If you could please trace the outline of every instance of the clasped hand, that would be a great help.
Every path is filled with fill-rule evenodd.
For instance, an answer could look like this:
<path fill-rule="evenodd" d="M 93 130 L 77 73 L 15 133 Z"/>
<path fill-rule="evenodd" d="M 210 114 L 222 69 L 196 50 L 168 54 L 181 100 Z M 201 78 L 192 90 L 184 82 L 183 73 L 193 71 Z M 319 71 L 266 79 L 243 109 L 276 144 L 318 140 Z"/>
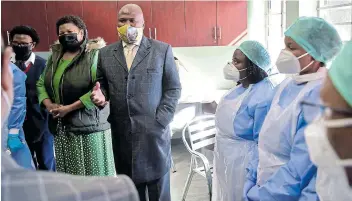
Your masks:
<path fill-rule="evenodd" d="M 48 108 L 47 106 L 47 110 L 48 110 L 50 114 L 52 114 L 54 118 L 61 118 L 65 116 L 72 111 L 71 107 L 68 105 L 64 106 L 64 105 L 55 104 L 51 104 L 51 106 L 50 104 Z"/>

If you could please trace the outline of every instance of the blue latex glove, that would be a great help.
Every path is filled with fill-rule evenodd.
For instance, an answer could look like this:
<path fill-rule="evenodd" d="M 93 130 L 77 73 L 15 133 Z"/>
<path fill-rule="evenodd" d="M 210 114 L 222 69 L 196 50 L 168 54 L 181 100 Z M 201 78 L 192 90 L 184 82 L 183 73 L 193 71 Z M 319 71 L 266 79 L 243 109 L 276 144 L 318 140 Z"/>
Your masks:
<path fill-rule="evenodd" d="M 243 200 L 245 201 L 249 201 L 248 196 L 247 198 L 247 194 L 254 185 L 255 187 L 255 182 L 252 181 L 247 179 L 247 180 L 244 185 L 243 192 Z"/>
<path fill-rule="evenodd" d="M 19 134 L 8 134 L 8 138 L 7 145 L 11 152 L 15 152 L 24 147 L 24 145 L 20 138 L 19 139 Z"/>

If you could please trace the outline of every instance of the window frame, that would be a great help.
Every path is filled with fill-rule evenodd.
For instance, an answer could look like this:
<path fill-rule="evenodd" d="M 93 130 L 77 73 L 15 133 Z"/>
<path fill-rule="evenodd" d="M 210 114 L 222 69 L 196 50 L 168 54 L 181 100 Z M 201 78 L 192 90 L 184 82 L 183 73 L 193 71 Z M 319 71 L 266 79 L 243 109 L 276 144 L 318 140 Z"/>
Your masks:
<path fill-rule="evenodd" d="M 344 22 L 332 23 L 331 24 L 335 26 L 344 25 L 350 25 L 351 27 L 350 40 L 352 40 L 352 1 L 351 3 L 347 3 L 341 2 L 341 4 L 326 6 L 321 6 L 321 1 L 319 0 L 317 2 L 317 16 L 320 17 L 321 17 L 321 11 L 324 10 L 332 10 L 344 7 L 350 7 L 351 9 L 351 20 L 349 21 Z M 346 42 L 348 41 L 344 41 L 342 42 Z"/>
<path fill-rule="evenodd" d="M 286 0 L 269 0 L 264 2 L 266 2 L 266 10 L 265 15 L 266 23 L 266 31 L 265 38 L 266 44 L 265 44 L 267 49 L 269 49 L 269 42 L 271 23 L 271 16 L 275 15 L 276 16 L 280 15 L 281 19 L 281 27 L 280 33 L 282 38 L 284 34 L 286 12 L 285 9 L 286 5 Z M 271 10 L 271 6 L 273 1 L 280 2 L 281 4 L 281 12 L 274 12 Z"/>

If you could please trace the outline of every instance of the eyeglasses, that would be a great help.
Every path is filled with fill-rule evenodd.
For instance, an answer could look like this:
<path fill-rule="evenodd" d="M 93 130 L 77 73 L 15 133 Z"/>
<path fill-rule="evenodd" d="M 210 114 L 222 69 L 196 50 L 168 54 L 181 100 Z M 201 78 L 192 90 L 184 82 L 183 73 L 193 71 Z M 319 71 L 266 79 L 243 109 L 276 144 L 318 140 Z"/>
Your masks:
<path fill-rule="evenodd" d="M 318 103 L 314 103 L 305 101 L 301 101 L 300 103 L 302 110 L 303 116 L 306 122 L 310 122 L 314 120 L 323 115 L 331 116 L 332 113 L 336 113 L 335 114 L 348 117 L 352 117 L 352 110 L 337 108 L 329 107 Z"/>
<path fill-rule="evenodd" d="M 20 43 L 13 41 L 12 40 L 11 45 L 20 46 L 29 46 L 33 44 L 33 42 L 27 43 Z"/>

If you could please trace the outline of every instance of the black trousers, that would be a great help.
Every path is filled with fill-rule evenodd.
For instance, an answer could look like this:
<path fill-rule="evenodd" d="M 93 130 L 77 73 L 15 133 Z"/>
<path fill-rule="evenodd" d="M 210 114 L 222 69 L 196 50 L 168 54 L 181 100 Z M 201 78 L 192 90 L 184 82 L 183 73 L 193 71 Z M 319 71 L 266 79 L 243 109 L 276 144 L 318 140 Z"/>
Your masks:
<path fill-rule="evenodd" d="M 136 186 L 138 193 L 139 193 L 140 201 L 148 201 L 146 200 L 153 201 L 171 201 L 170 186 L 170 172 L 168 172 L 161 178 L 150 182 L 138 184 Z"/>
<path fill-rule="evenodd" d="M 31 153 L 36 169 L 43 170 L 56 171 L 56 166 L 54 154 L 54 138 L 52 134 L 48 132 L 46 132 L 41 140 L 35 143 L 27 143 Z"/>

